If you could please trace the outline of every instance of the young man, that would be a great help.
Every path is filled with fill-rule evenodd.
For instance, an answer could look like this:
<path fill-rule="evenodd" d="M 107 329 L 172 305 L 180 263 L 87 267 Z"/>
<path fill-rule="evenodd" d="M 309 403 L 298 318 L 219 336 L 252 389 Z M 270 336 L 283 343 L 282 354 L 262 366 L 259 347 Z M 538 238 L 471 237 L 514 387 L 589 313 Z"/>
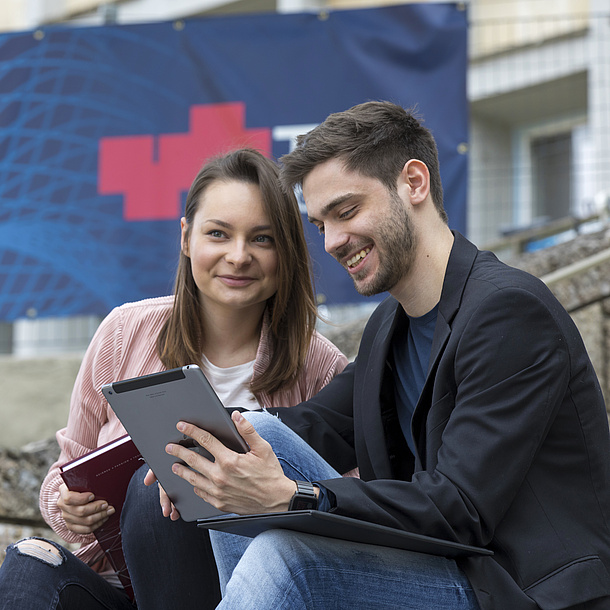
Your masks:
<path fill-rule="evenodd" d="M 233 418 L 252 450 L 247 455 L 232 454 L 206 433 L 186 424 L 180 428 L 217 456 L 214 465 L 179 447 L 169 446 L 169 452 L 188 462 L 198 472 L 176 465 L 176 472 L 191 482 L 200 496 L 223 510 L 245 514 L 288 509 L 298 478 L 313 481 L 319 509 L 492 550 L 495 555 L 450 559 L 278 530 L 248 540 L 212 533 L 224 594 L 222 608 L 480 608 L 488 610 L 610 609 L 610 442 L 606 412 L 598 382 L 575 324 L 546 287 L 534 277 L 507 266 L 447 228 L 435 141 L 412 114 L 388 102 L 370 102 L 334 115 L 299 140 L 297 148 L 282 159 L 284 186 L 301 185 L 310 220 L 321 230 L 327 251 L 343 265 L 361 294 L 391 293 L 368 320 L 356 361 L 310 401 L 289 409 L 271 409 L 283 423 L 265 414 Z M 338 476 L 357 465 L 360 479 Z"/>

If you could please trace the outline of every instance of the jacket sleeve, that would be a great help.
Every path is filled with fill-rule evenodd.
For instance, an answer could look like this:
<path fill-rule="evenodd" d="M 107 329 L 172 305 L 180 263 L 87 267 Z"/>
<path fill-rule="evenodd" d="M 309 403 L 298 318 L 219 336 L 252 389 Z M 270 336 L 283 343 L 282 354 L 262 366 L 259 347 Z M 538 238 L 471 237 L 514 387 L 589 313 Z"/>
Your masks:
<path fill-rule="evenodd" d="M 347 472 L 356 467 L 356 458 L 354 448 L 353 417 L 353 379 L 354 363 L 349 363 L 346 368 L 315 395 L 312 399 L 290 408 L 270 408 L 268 411 L 279 416 L 282 421 L 298 434 L 332 466 L 339 472 Z"/>
<path fill-rule="evenodd" d="M 417 438 L 421 464 L 410 481 L 378 480 L 367 482 L 355 480 L 322 481 L 336 496 L 336 512 L 404 529 L 483 546 L 490 541 L 496 528 L 528 475 L 530 468 L 556 417 L 566 393 L 570 372 L 570 360 L 565 335 L 545 303 L 536 296 L 517 288 L 494 292 L 477 305 L 461 328 L 452 330 L 459 335 L 441 359 L 435 382 L 448 391 L 437 392 L 428 411 L 423 417 Z"/>
<path fill-rule="evenodd" d="M 80 535 L 68 530 L 57 505 L 59 494 L 59 488 L 63 481 L 60 474 L 60 466 L 93 450 L 98 446 L 98 438 L 101 429 L 107 421 L 107 404 L 98 388 L 112 378 L 122 354 L 122 339 L 119 313 L 115 309 L 101 324 L 95 334 L 86 352 L 73 388 L 67 426 L 57 432 L 56 436 L 61 450 L 59 458 L 51 467 L 41 486 L 39 503 L 42 516 L 51 528 L 63 539 L 71 543 L 89 543 L 95 540 L 93 534 Z"/>
<path fill-rule="evenodd" d="M 416 433 L 420 463 L 410 481 L 383 479 L 366 481 L 348 478 L 319 482 L 334 495 L 334 512 L 410 531 L 420 532 L 463 543 L 486 546 L 530 471 L 530 467 L 553 425 L 563 400 L 571 400 L 567 388 L 571 373 L 568 339 L 544 300 L 526 291 L 512 288 L 495 291 L 480 301 L 467 318 L 462 318 L 441 358 L 434 382 L 436 391 Z M 322 438 L 335 438 L 343 443 L 337 451 L 347 451 L 352 442 L 347 431 L 350 420 L 346 382 L 352 374 L 350 367 L 340 376 L 302 412 L 287 413 L 286 421 L 315 448 Z M 336 400 L 342 389 L 344 402 Z M 355 393 L 361 392 L 356 380 Z"/>

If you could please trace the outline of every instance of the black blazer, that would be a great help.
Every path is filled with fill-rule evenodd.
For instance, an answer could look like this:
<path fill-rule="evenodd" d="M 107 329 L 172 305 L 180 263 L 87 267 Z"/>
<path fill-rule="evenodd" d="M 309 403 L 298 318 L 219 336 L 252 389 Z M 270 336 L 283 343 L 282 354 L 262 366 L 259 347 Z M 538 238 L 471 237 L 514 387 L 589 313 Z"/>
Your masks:
<path fill-rule="evenodd" d="M 398 302 L 389 297 L 373 313 L 364 331 L 357 359 L 314 398 L 291 409 L 272 409 L 340 472 L 359 466 L 361 479 L 347 478 L 319 482 L 331 491 L 334 512 L 437 537 L 492 549 L 496 555 L 459 560 L 484 610 L 557 609 L 575 607 L 588 600 L 599 600 L 586 608 L 610 608 L 610 440 L 606 410 L 596 376 L 574 323 L 542 281 L 503 264 L 491 253 L 481 251 L 456 232 L 442 292 L 428 376 L 413 417 L 412 431 L 418 454 L 413 458 L 402 435 L 395 410 L 388 353 L 395 328 L 408 322 Z"/>

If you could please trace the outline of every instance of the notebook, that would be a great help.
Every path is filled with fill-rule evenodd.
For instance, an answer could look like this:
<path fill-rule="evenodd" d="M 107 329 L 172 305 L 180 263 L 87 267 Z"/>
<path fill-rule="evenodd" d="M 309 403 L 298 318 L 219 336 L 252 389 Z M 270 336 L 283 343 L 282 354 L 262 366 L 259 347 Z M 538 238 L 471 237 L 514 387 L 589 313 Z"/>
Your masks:
<path fill-rule="evenodd" d="M 69 462 L 60 467 L 61 476 L 70 490 L 82 492 L 92 492 L 98 500 L 103 499 L 115 508 L 115 513 L 93 533 L 106 555 L 110 564 L 117 574 L 127 594 L 134 600 L 133 590 L 122 548 L 122 540 L 120 528 L 120 515 L 129 483 L 134 473 L 143 463 L 140 453 L 129 436 L 125 435 L 100 447 L 85 455 Z"/>

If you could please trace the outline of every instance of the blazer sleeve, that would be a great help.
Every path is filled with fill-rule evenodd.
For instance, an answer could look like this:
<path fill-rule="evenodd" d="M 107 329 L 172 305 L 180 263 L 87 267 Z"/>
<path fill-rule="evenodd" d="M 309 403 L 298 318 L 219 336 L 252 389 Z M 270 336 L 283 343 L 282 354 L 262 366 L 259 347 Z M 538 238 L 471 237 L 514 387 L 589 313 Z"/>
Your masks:
<path fill-rule="evenodd" d="M 298 434 L 332 466 L 339 472 L 347 472 L 356 467 L 356 458 L 354 449 L 353 406 L 353 376 L 355 364 L 351 363 L 312 398 L 293 407 L 271 408 L 268 411 L 279 416 L 282 421 Z"/>
<path fill-rule="evenodd" d="M 569 339 L 544 300 L 524 290 L 509 288 L 492 292 L 457 322 L 436 372 L 430 404 L 417 439 L 422 463 L 410 480 L 379 479 L 367 481 L 347 478 L 319 482 L 334 495 L 334 512 L 410 531 L 421 532 L 459 542 L 485 546 L 527 477 L 532 463 L 553 424 L 563 400 L 569 400 L 568 383 L 571 373 Z M 336 453 L 350 449 L 353 442 L 347 431 L 351 415 L 347 385 L 353 370 L 349 370 L 328 386 L 328 391 L 309 403 L 313 407 L 288 414 L 287 423 L 301 433 L 312 446 L 328 448 L 328 438 L 338 442 Z"/>

